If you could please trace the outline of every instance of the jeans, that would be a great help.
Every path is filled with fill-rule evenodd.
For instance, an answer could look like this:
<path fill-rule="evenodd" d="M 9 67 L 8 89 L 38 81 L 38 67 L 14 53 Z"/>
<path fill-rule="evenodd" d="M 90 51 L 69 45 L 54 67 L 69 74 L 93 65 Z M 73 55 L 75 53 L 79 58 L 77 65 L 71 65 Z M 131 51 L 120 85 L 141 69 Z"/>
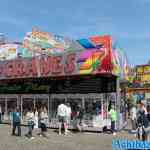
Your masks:
<path fill-rule="evenodd" d="M 111 128 L 112 132 L 115 132 L 115 121 L 111 121 Z"/>
<path fill-rule="evenodd" d="M 33 125 L 28 125 L 28 136 L 29 138 L 32 137 Z"/>
<path fill-rule="evenodd" d="M 131 119 L 132 126 L 132 130 L 136 130 L 137 126 L 136 128 L 136 119 L 132 120 Z"/>
<path fill-rule="evenodd" d="M 12 135 L 15 135 L 15 131 L 17 127 L 18 133 L 18 134 L 16 135 L 21 136 L 21 129 L 20 122 L 13 122 L 13 124 Z"/>

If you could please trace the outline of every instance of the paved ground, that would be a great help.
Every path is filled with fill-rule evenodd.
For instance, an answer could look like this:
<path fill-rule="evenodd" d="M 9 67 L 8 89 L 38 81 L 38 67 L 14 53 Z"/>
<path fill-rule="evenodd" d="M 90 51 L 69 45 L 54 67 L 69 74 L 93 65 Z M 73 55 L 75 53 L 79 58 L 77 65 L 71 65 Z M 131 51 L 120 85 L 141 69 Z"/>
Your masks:
<path fill-rule="evenodd" d="M 111 150 L 111 142 L 113 138 L 126 138 L 131 139 L 135 137 L 133 135 L 129 135 L 127 131 L 123 131 L 119 133 L 115 136 L 107 134 L 99 133 L 71 133 L 68 135 L 67 136 L 63 135 L 59 136 L 54 130 L 50 129 L 48 131 L 48 135 L 49 135 L 48 139 L 41 137 L 40 137 L 37 135 L 38 131 L 34 131 L 34 133 L 35 139 L 31 140 L 28 139 L 24 136 L 27 130 L 27 128 L 23 127 L 22 128 L 23 131 L 21 139 L 20 137 L 15 137 L 10 135 L 11 133 L 11 129 L 9 125 L 0 125 L 0 150 L 98 150 L 102 149 L 103 150 Z"/>

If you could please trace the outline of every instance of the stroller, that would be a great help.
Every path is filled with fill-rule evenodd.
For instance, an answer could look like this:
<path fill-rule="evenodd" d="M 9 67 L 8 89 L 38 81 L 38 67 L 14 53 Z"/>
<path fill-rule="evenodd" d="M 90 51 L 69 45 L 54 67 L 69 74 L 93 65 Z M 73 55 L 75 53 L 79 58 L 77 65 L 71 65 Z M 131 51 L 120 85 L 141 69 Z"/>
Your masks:
<path fill-rule="evenodd" d="M 139 111 L 139 116 L 137 120 L 137 136 L 138 140 L 146 141 L 148 137 L 147 133 L 145 129 L 148 125 L 148 120 L 146 116 L 144 111 Z"/>

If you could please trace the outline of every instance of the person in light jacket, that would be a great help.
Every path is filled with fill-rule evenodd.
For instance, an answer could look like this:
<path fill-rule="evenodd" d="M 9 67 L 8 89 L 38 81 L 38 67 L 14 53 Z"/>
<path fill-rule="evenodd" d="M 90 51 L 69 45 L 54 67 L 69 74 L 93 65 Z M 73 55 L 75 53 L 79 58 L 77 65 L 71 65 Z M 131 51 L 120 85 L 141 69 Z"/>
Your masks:
<path fill-rule="evenodd" d="M 34 114 L 31 108 L 30 108 L 28 112 L 27 113 L 26 117 L 27 121 L 28 129 L 27 137 L 31 139 L 34 139 L 33 135 L 32 137 L 32 132 L 34 128 L 34 123 L 35 117 L 34 119 Z"/>
<path fill-rule="evenodd" d="M 46 135 L 47 131 L 48 119 L 48 115 L 46 107 L 45 107 L 43 108 L 42 109 L 40 115 L 40 122 L 41 132 L 40 136 L 47 137 L 47 133 Z"/>

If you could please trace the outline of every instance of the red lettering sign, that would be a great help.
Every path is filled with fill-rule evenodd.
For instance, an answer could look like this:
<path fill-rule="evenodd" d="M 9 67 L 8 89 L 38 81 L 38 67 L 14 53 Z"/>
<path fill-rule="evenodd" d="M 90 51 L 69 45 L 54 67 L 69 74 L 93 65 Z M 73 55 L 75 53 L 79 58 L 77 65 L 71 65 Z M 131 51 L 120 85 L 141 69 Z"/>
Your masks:
<path fill-rule="evenodd" d="M 34 59 L 30 60 L 24 62 L 25 66 L 24 71 L 22 71 L 26 74 L 24 75 L 28 77 L 29 76 L 37 76 L 38 74 L 37 65 L 37 61 L 39 61 L 35 59 L 37 58 L 32 58 Z"/>
<path fill-rule="evenodd" d="M 3 76 L 3 73 L 5 73 L 4 76 L 7 77 L 15 78 L 26 77 L 48 76 L 53 75 L 65 75 L 62 73 L 69 74 L 73 74 L 76 68 L 76 54 L 70 54 L 66 56 L 64 64 L 63 63 L 63 59 L 65 59 L 61 56 L 44 56 L 40 58 L 36 57 L 31 59 L 19 59 L 11 61 L 6 62 L 8 63 L 2 64 L 0 66 L 0 76 Z"/>
<path fill-rule="evenodd" d="M 19 77 L 23 76 L 24 72 L 23 73 L 24 65 L 22 60 L 19 60 L 15 62 L 14 73 L 15 76 Z"/>
<path fill-rule="evenodd" d="M 2 64 L 0 64 L 0 77 L 3 77 L 4 73 L 3 75 L 4 71 L 4 65 Z"/>
<path fill-rule="evenodd" d="M 68 74 L 72 74 L 75 70 L 76 66 L 75 62 L 76 60 L 76 55 L 74 54 L 69 54 L 68 56 L 67 54 L 66 61 L 64 69 L 64 72 Z"/>
<path fill-rule="evenodd" d="M 14 75 L 15 71 L 14 72 L 15 65 L 13 61 L 10 61 L 6 63 L 5 66 L 5 73 L 6 77 L 12 77 Z"/>
<path fill-rule="evenodd" d="M 52 64 L 51 63 L 52 70 L 52 74 L 56 74 L 55 75 L 57 74 L 61 74 L 63 70 L 63 65 L 61 64 L 62 60 L 62 56 L 55 56 L 57 57 L 53 57 L 51 62 Z"/>
<path fill-rule="evenodd" d="M 51 60 L 52 60 L 50 56 L 48 57 L 42 57 L 40 61 L 40 69 L 41 75 L 47 76 L 51 71 Z"/>

